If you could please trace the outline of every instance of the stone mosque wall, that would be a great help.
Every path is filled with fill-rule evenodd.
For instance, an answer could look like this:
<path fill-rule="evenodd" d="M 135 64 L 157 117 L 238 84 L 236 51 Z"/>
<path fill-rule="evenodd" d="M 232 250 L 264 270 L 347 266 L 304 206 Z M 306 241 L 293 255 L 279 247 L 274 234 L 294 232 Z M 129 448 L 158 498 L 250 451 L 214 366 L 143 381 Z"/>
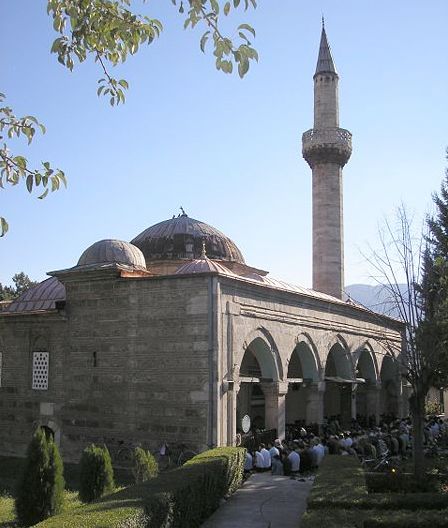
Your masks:
<path fill-rule="evenodd" d="M 207 429 L 209 390 L 208 355 L 209 351 L 207 278 L 171 278 L 163 280 L 123 279 L 91 280 L 81 277 L 66 283 L 67 299 L 65 313 L 37 317 L 20 315 L 0 318 L 0 334 L 3 339 L 4 360 L 2 385 L 0 389 L 0 448 L 3 454 L 23 454 L 35 425 L 48 425 L 56 434 L 66 459 L 77 460 L 82 449 L 90 443 L 105 443 L 113 449 L 123 442 L 139 443 L 155 449 L 162 443 L 182 440 L 199 448 L 207 446 Z M 34 341 L 39 338 L 43 344 L 38 348 L 50 352 L 48 390 L 32 390 L 32 357 L 35 350 Z"/>

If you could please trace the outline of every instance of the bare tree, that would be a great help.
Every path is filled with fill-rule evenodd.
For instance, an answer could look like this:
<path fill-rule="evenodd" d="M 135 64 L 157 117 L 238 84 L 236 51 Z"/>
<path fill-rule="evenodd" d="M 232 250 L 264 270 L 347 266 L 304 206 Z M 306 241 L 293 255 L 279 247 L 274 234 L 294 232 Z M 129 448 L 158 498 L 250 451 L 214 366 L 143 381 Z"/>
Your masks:
<path fill-rule="evenodd" d="M 425 403 L 428 392 L 438 378 L 441 354 L 441 341 L 440 326 L 435 318 L 429 316 L 428 304 L 431 298 L 430 282 L 427 278 L 434 264 L 425 234 L 422 229 L 416 237 L 411 220 L 403 205 L 397 209 L 395 222 L 385 221 L 384 226 L 379 233 L 380 242 L 378 250 L 373 250 L 368 260 L 374 271 L 373 277 L 387 292 L 386 299 L 389 309 L 401 319 L 405 326 L 401 359 L 403 372 L 412 388 L 412 394 L 409 401 L 413 424 L 413 440 L 414 470 L 416 475 L 422 475 L 424 462 L 423 435 L 425 416 Z M 404 289 L 400 283 L 405 284 Z"/>

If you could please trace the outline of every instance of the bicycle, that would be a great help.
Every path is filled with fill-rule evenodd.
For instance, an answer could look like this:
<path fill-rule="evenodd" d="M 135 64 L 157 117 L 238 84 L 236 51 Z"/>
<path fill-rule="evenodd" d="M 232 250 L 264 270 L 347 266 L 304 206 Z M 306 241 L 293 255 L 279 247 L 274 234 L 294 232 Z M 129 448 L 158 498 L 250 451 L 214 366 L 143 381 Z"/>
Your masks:
<path fill-rule="evenodd" d="M 173 467 L 179 467 L 185 464 L 189 460 L 199 453 L 189 449 L 186 444 L 182 443 L 172 449 L 167 443 L 164 443 L 155 454 L 156 459 L 159 465 L 159 469 L 162 471 L 169 469 Z"/>
<path fill-rule="evenodd" d="M 361 460 L 361 464 L 363 468 L 367 471 L 376 472 L 390 471 L 395 474 L 399 469 L 400 457 L 391 455 L 390 451 L 386 450 L 380 457 L 376 459 L 372 458 L 365 458 Z"/>

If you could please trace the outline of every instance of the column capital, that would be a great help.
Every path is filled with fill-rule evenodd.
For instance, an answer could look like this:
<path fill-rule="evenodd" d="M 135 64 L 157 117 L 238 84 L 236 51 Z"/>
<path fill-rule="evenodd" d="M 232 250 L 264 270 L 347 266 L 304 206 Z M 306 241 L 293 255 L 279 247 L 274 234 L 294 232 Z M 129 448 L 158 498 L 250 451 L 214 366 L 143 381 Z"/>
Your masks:
<path fill-rule="evenodd" d="M 289 386 L 289 383 L 284 381 L 274 381 L 270 382 L 261 382 L 260 384 L 264 394 L 269 395 L 283 396 L 287 394 Z"/>
<path fill-rule="evenodd" d="M 326 383 L 323 381 L 316 381 L 318 382 L 314 382 L 309 385 L 309 389 L 313 391 L 324 392 L 326 388 Z"/>

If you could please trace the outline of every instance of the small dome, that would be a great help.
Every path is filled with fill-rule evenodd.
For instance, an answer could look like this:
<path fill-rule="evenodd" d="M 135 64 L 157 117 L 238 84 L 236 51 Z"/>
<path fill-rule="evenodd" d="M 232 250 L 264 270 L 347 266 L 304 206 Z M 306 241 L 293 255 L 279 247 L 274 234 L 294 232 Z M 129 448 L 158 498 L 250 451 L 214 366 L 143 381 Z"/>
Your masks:
<path fill-rule="evenodd" d="M 233 241 L 217 229 L 205 223 L 189 217 L 184 212 L 182 215 L 163 221 L 148 228 L 132 240 L 132 244 L 141 249 L 148 263 L 153 260 L 197 259 L 201 256 L 203 242 L 205 242 L 208 258 L 236 262 L 244 264 L 244 259 L 241 252 Z"/>
<path fill-rule="evenodd" d="M 212 272 L 214 273 L 218 273 L 230 276 L 235 276 L 235 274 L 231 271 L 221 264 L 213 261 L 206 257 L 199 258 L 186 263 L 179 267 L 175 274 L 185 274 L 208 273 Z"/>
<path fill-rule="evenodd" d="M 5 312 L 23 312 L 41 310 L 47 310 L 56 309 L 56 301 L 64 301 L 66 297 L 66 293 L 64 285 L 55 277 L 51 277 L 26 291 L 16 299 L 9 304 L 5 310 Z"/>
<path fill-rule="evenodd" d="M 146 268 L 145 258 L 139 248 L 127 242 L 113 239 L 105 239 L 95 243 L 85 250 L 78 261 L 78 266 L 83 266 L 106 263 L 113 263 L 122 264 L 134 267 Z"/>

